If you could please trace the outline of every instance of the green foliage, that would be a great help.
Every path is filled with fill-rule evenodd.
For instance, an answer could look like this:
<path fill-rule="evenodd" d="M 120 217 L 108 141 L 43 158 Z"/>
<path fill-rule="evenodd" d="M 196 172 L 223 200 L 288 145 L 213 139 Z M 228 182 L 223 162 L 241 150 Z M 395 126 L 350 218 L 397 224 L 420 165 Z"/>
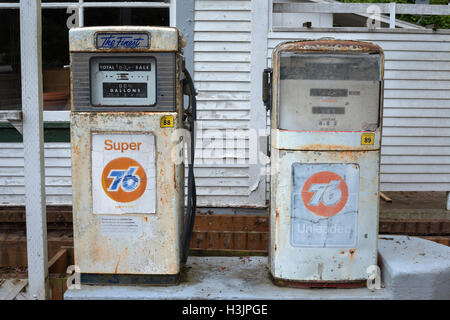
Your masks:
<path fill-rule="evenodd" d="M 396 15 L 396 18 L 415 24 L 422 26 L 433 24 L 437 24 L 439 29 L 450 29 L 450 16 L 428 16 L 406 15 L 402 14 L 400 15 Z M 407 3 L 414 4 L 416 0 L 339 0 L 340 2 L 351 3 L 388 3 L 392 2 L 401 3 Z M 430 5 L 448 5 L 448 0 L 430 0 Z"/>

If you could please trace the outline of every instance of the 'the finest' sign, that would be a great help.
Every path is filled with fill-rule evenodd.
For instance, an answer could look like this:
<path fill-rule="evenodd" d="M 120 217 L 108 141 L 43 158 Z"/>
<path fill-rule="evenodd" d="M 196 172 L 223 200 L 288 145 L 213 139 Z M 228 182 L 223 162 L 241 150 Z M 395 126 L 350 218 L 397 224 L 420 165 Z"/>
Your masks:
<path fill-rule="evenodd" d="M 148 33 L 140 32 L 136 33 L 96 33 L 96 47 L 99 49 L 148 49 L 150 46 L 150 38 Z"/>
<path fill-rule="evenodd" d="M 131 213 L 148 214 L 155 213 L 156 188 L 155 149 L 155 137 L 150 134 L 92 134 L 92 180 L 93 214 L 122 214 Z"/>

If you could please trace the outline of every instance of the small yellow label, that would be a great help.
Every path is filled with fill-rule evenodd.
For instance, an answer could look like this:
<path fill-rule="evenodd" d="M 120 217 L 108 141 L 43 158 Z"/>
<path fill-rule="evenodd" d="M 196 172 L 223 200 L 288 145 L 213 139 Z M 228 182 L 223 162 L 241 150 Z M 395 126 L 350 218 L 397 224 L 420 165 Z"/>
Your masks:
<path fill-rule="evenodd" d="M 375 138 L 375 134 L 373 133 L 363 133 L 361 137 L 361 145 L 374 145 Z"/>
<path fill-rule="evenodd" d="M 161 128 L 168 127 L 174 127 L 174 117 L 171 115 L 167 115 L 169 116 L 164 116 L 161 118 L 160 125 Z"/>

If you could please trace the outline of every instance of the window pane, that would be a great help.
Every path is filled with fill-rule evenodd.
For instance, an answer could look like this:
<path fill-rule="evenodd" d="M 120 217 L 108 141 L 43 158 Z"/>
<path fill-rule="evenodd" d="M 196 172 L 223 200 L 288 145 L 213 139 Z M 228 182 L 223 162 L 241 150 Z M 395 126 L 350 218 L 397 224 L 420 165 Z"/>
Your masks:
<path fill-rule="evenodd" d="M 169 8 L 85 8 L 84 21 L 85 26 L 108 26 L 113 25 L 156 26 L 169 26 Z"/>
<path fill-rule="evenodd" d="M 20 47 L 19 10 L 11 9 L 2 9 L 0 12 L 0 30 L 2 30 L 2 34 L 0 44 L 0 110 L 21 110 L 21 93 L 20 70 Z"/>
<path fill-rule="evenodd" d="M 69 63 L 68 29 L 66 23 L 68 16 L 65 9 L 44 9 L 42 12 L 42 58 L 43 80 L 43 98 L 44 110 L 70 110 L 70 69 L 66 67 Z"/>

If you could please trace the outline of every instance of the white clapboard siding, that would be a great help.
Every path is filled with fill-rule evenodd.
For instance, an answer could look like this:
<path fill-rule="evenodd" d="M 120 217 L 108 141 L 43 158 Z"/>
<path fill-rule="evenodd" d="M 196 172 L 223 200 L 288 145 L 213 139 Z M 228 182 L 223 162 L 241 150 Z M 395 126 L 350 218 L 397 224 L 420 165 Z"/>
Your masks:
<path fill-rule="evenodd" d="M 251 75 L 251 1 L 238 0 L 228 1 L 213 1 L 195 0 L 194 50 L 194 79 L 196 88 L 199 92 L 198 99 L 198 117 L 203 130 L 203 148 L 197 148 L 196 155 L 196 174 L 200 168 L 202 173 L 196 177 L 198 200 L 198 204 L 204 206 L 262 206 L 253 199 L 253 193 L 258 192 L 258 188 L 252 186 L 254 178 L 250 167 L 251 160 L 249 154 L 250 138 L 243 139 L 244 145 L 233 142 L 230 137 L 225 137 L 226 130 L 240 129 L 245 136 L 245 130 L 251 127 L 250 79 Z M 214 136 L 224 137 L 217 140 Z"/>
<path fill-rule="evenodd" d="M 45 154 L 45 180 L 46 186 L 47 204 L 52 205 L 70 205 L 72 196 L 71 181 L 71 168 L 70 147 L 70 143 L 45 143 L 44 156 Z M 0 143 L 0 205 L 23 205 L 25 202 L 24 187 L 24 172 L 23 143 Z"/>
<path fill-rule="evenodd" d="M 325 37 L 333 37 L 337 39 L 360 40 L 373 42 L 381 46 L 385 53 L 385 81 L 381 173 L 380 179 L 382 191 L 450 191 L 450 32 L 432 33 L 428 31 L 406 32 L 397 29 L 374 32 L 355 32 L 309 31 L 289 32 L 277 31 L 268 33 L 268 65 L 271 66 L 271 56 L 274 48 L 281 42 L 300 39 L 317 39 Z"/>

